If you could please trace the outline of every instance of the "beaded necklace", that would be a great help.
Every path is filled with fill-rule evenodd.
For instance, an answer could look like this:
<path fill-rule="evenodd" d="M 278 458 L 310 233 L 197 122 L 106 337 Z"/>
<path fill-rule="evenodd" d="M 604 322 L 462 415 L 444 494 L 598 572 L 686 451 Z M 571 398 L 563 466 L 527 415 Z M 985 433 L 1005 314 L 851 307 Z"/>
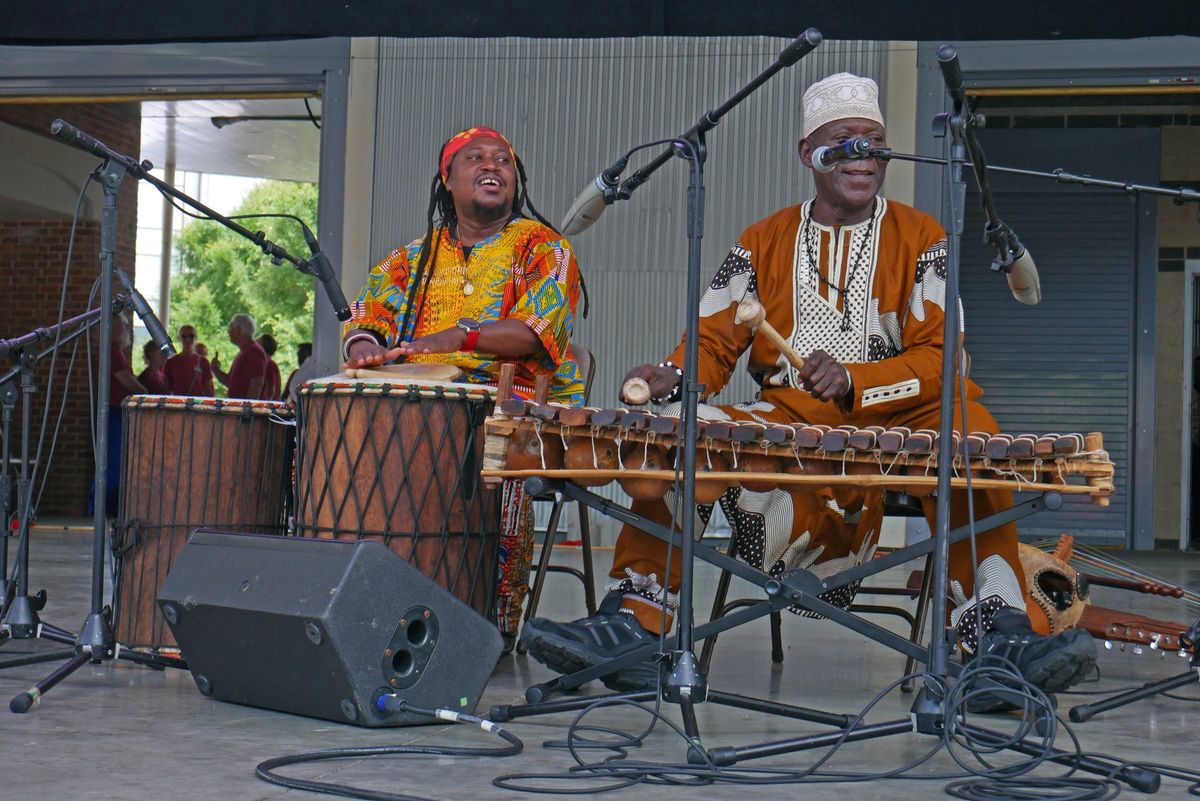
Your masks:
<path fill-rule="evenodd" d="M 814 253 L 811 233 L 812 211 L 811 203 L 805 218 L 802 234 L 806 253 L 813 276 L 837 295 L 843 306 L 842 322 L 839 329 L 844 332 L 850 331 L 850 306 L 848 302 L 848 291 L 861 265 L 867 246 L 873 239 L 873 221 L 877 203 L 873 199 L 871 213 L 867 220 L 872 220 L 872 227 L 867 235 L 862 238 L 851 262 L 846 279 L 841 287 L 834 284 L 825 277 L 819 266 L 817 257 Z"/>

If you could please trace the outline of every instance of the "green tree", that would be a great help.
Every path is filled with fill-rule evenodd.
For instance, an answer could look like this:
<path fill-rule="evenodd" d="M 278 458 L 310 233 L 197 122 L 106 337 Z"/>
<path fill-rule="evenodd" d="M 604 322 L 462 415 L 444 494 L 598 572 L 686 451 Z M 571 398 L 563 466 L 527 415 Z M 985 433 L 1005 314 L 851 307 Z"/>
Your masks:
<path fill-rule="evenodd" d="M 183 228 L 176 242 L 183 270 L 172 282 L 170 301 L 171 328 L 176 329 L 184 323 L 195 325 L 200 341 L 208 345 L 210 357 L 220 353 L 222 369 L 228 370 L 236 351 L 227 334 L 228 321 L 237 313 L 249 313 L 256 320 L 258 334 L 271 333 L 279 345 L 274 358 L 279 365 L 283 383 L 296 365 L 296 350 L 300 342 L 311 341 L 314 292 L 314 278 L 298 272 L 289 262 L 277 266 L 250 241 L 214 221 L 193 221 Z M 316 184 L 266 180 L 253 188 L 234 214 L 273 213 L 295 215 L 316 230 L 317 192 Z M 307 258 L 308 252 L 300 227 L 294 220 L 266 218 L 237 221 L 251 231 L 261 231 L 271 240 L 295 256 Z M 224 394 L 217 381 L 218 394 Z"/>

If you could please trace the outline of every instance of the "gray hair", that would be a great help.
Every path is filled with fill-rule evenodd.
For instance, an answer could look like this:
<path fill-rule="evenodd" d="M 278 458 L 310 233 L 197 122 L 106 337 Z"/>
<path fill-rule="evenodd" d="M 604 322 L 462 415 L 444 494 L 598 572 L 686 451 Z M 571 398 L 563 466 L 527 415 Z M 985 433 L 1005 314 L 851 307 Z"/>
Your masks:
<path fill-rule="evenodd" d="M 231 324 L 235 326 L 248 336 L 253 337 L 256 330 L 256 324 L 254 319 L 251 315 L 244 313 L 234 315 L 231 319 Z"/>

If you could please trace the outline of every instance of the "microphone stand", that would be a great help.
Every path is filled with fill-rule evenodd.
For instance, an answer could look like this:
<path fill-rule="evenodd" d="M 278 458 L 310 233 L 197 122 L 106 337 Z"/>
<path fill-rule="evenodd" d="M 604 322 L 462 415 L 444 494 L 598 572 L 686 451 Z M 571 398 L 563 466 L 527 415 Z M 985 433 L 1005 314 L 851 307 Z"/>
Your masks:
<path fill-rule="evenodd" d="M 989 165 L 984 161 L 982 152 L 977 143 L 971 150 L 971 163 L 980 182 L 981 205 L 988 214 L 988 228 L 989 240 L 994 218 L 990 189 L 986 181 L 986 171 L 1050 180 L 1060 183 L 1108 189 L 1114 189 L 1133 194 L 1143 193 L 1171 197 L 1177 206 L 1189 202 L 1200 203 L 1200 192 L 1183 187 L 1163 187 L 1075 174 L 1058 167 L 1051 172 Z M 1068 712 L 1071 722 L 1083 723 L 1102 713 L 1192 684 L 1200 680 L 1200 654 L 1195 646 L 1200 639 L 1200 617 L 1189 628 L 1180 635 L 1181 642 L 1193 650 L 1188 669 L 1178 675 L 1150 683 L 1094 703 L 1075 706 Z M 946 165 L 948 160 L 918 155 L 897 153 L 887 148 L 871 150 L 870 157 L 897 159 L 918 163 Z M 982 126 L 983 120 L 975 114 L 975 124 Z"/>
<path fill-rule="evenodd" d="M 607 207 L 619 200 L 625 200 L 659 168 L 674 156 L 679 155 L 680 139 L 702 144 L 704 134 L 715 127 L 724 115 L 782 69 L 795 64 L 821 43 L 822 35 L 815 28 L 809 28 L 786 47 L 772 63 L 723 104 L 703 114 L 698 122 L 674 140 L 668 140 L 672 145 L 621 183 L 620 174 L 626 167 L 629 157 L 643 146 L 636 147 L 622 155 L 613 165 L 601 172 L 579 197 L 569 211 L 561 226 L 564 233 L 571 235 L 581 232 L 594 224 Z"/>
<path fill-rule="evenodd" d="M 724 103 L 716 108 L 705 113 L 698 122 L 678 137 L 703 144 L 703 135 L 716 126 L 724 115 L 781 70 L 796 63 L 821 44 L 823 38 L 820 32 L 814 28 L 808 28 L 782 51 L 775 61 Z M 636 171 L 619 186 L 613 199 L 625 200 L 658 169 L 678 153 L 673 149 L 667 149 L 646 165 Z"/>
<path fill-rule="evenodd" d="M 309 230 L 303 226 L 306 242 L 313 252 L 308 261 L 292 255 L 284 248 L 268 239 L 262 231 L 253 232 L 159 179 L 150 172 L 155 166 L 148 160 L 138 162 L 131 157 L 116 152 L 101 142 L 60 119 L 51 124 L 51 132 L 72 146 L 106 160 L 105 171 L 110 163 L 121 170 L 123 179 L 125 173 L 149 183 L 161 192 L 185 203 L 212 220 L 242 236 L 262 250 L 277 267 L 286 261 L 300 272 L 317 278 L 322 284 L 339 320 L 347 321 L 350 317 L 349 307 L 335 279 L 328 259 Z"/>
<path fill-rule="evenodd" d="M 112 314 L 102 312 L 115 308 L 113 286 L 118 228 L 117 191 L 131 167 L 131 160 L 108 150 L 110 154 L 98 171 L 104 194 L 104 204 L 101 217 L 101 295 L 98 315 L 100 327 L 95 449 L 95 489 L 90 611 L 70 651 L 35 655 L 2 663 L 0 668 L 43 661 L 71 654 L 70 659 L 48 676 L 11 700 L 10 710 L 23 714 L 45 692 L 88 662 L 96 663 L 118 657 L 159 667 L 183 664 L 178 660 L 120 649 L 113 638 L 108 608 L 103 605 L 107 497 L 105 487 L 108 465 L 108 442 L 109 392 L 111 381 L 111 332 Z M 50 639 L 71 641 L 38 624 L 34 599 L 17 595 L 9 617 L 20 614 L 17 626 L 7 626 L 13 637 L 32 637 L 37 630 Z M 27 562 L 29 513 L 32 485 L 27 477 L 21 512 L 22 546 Z M 27 420 L 30 410 L 27 397 L 23 413 Z M 27 453 L 27 437 L 22 449 Z M 27 584 L 17 591 L 27 592 Z M 31 378 L 27 387 L 32 390 Z"/>
<path fill-rule="evenodd" d="M 1172 197 L 1176 205 L 1182 205 L 1187 202 L 1200 202 L 1200 191 L 1189 189 L 1185 187 L 1168 187 L 1140 184 L 1135 182 L 1100 178 L 1072 173 L 1061 168 L 1057 168 L 1049 172 L 1023 168 L 1007 167 L 984 163 L 984 170 L 998 173 L 1052 180 L 1064 184 L 1072 184 L 1105 189 L 1114 189 L 1133 194 L 1144 193 Z M 896 152 L 889 148 L 872 148 L 865 158 L 895 159 L 912 162 L 945 166 L 948 162 L 941 158 Z M 968 161 L 963 166 L 977 167 L 975 163 Z M 978 120 L 983 115 L 975 115 Z"/>
<path fill-rule="evenodd" d="M 9 340 L 0 340 L 0 355 L 7 355 L 16 366 L 0 376 L 0 405 L 2 409 L 3 464 L 0 468 L 0 518 L 5 526 L 0 561 L 0 643 L 13 639 L 31 639 L 44 633 L 74 640 L 68 631 L 41 622 L 37 613 L 45 607 L 47 596 L 44 589 L 31 596 L 28 589 L 28 570 L 29 556 L 28 535 L 33 516 L 31 462 L 30 451 L 32 400 L 35 393 L 33 370 L 39 360 L 86 332 L 99 321 L 101 309 L 97 308 L 48 328 L 39 328 L 23 336 Z M 12 411 L 21 396 L 25 399 L 22 405 L 20 463 L 16 485 L 16 509 L 12 508 L 12 479 L 9 473 Z M 14 519 L 18 540 L 15 582 L 9 579 L 8 532 Z M 57 342 L 41 352 L 34 350 L 44 340 L 57 338 Z M 62 337 L 61 333 L 76 325 L 81 326 Z"/>
<path fill-rule="evenodd" d="M 634 147 L 604 177 L 614 183 L 630 153 L 665 142 L 671 146 L 623 182 L 617 190 L 605 192 L 605 204 L 626 198 L 674 155 L 685 159 L 690 164 L 687 202 L 688 271 L 687 276 L 687 329 L 682 385 L 682 491 L 667 540 L 679 542 L 681 567 L 676 622 L 676 647 L 666 658 L 669 670 L 662 686 L 663 700 L 679 704 L 689 742 L 689 759 L 700 759 L 702 747 L 693 705 L 710 699 L 706 679 L 694 651 L 695 635 L 693 600 L 695 541 L 695 475 L 697 436 L 697 406 L 705 388 L 698 380 L 698 336 L 701 293 L 701 244 L 704 220 L 703 166 L 707 156 L 705 136 L 726 113 L 783 68 L 794 64 L 819 45 L 823 37 L 811 27 L 785 48 L 774 62 L 718 108 L 706 112 L 695 125 L 677 137 Z M 747 699 L 722 693 L 712 693 L 711 700 L 743 708 L 756 708 L 834 725 L 846 726 L 848 717 Z M 504 706 L 501 715 L 514 717 L 559 710 L 554 704 L 533 710 L 544 698 L 545 686 L 534 686 L 525 693 L 531 707 L 517 711 Z M 621 658 L 571 676 L 577 678 L 587 674 L 604 675 L 629 663 L 625 658 Z M 654 533 L 657 529 L 652 522 L 623 509 L 622 517 Z M 546 492 L 542 478 L 527 479 L 527 491 Z"/>
<path fill-rule="evenodd" d="M 1069 712 L 1070 721 L 1079 723 L 1086 722 L 1096 715 L 1155 695 L 1162 694 L 1200 681 L 1200 652 L 1197 648 L 1197 644 L 1200 639 L 1200 616 L 1187 631 L 1180 634 L 1180 641 L 1183 646 L 1191 648 L 1192 653 L 1188 669 L 1176 676 L 1145 684 L 1140 688 L 1131 690 L 1092 704 L 1086 704 L 1074 707 Z"/>

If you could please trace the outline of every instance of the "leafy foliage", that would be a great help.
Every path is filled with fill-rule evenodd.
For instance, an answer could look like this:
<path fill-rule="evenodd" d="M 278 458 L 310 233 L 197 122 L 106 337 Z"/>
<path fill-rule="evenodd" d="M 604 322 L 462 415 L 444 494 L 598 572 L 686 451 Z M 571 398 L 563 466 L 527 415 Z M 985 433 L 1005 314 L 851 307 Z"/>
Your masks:
<path fill-rule="evenodd" d="M 249 240 L 213 221 L 194 221 L 185 226 L 176 240 L 183 271 L 173 280 L 170 302 L 171 329 L 190 323 L 197 328 L 199 342 L 207 344 L 210 358 L 219 353 L 222 369 L 228 370 L 237 351 L 226 335 L 228 322 L 236 313 L 249 313 L 256 320 L 258 335 L 271 333 L 279 345 L 274 358 L 280 367 L 282 382 L 296 366 L 297 345 L 311 340 L 315 278 L 298 272 L 288 263 L 277 266 Z M 253 188 L 234 214 L 278 213 L 295 215 L 316 230 L 317 186 L 309 183 L 265 181 Z M 307 257 L 308 251 L 299 225 L 294 220 L 267 218 L 237 221 L 251 231 L 262 231 L 266 237 L 297 257 Z"/>

